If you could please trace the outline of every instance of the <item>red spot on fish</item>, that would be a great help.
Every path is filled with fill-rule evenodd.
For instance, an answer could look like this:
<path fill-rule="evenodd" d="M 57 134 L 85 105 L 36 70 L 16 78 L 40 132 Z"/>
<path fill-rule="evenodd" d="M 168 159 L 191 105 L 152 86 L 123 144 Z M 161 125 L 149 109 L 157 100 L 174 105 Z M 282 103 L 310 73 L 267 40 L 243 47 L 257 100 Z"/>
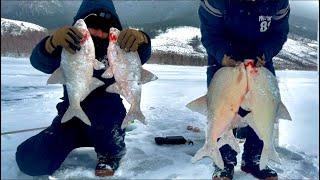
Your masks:
<path fill-rule="evenodd" d="M 116 42 L 117 40 L 117 36 L 115 34 L 111 33 L 109 35 L 109 41 Z"/>
<path fill-rule="evenodd" d="M 254 60 L 253 60 L 249 59 L 251 60 L 246 60 L 244 64 L 246 66 L 244 67 L 249 67 L 254 68 L 255 67 Z"/>
<path fill-rule="evenodd" d="M 83 37 L 80 41 L 80 45 L 82 45 L 89 39 L 90 35 L 89 31 L 85 31 L 87 30 L 83 31 L 82 30 Z"/>

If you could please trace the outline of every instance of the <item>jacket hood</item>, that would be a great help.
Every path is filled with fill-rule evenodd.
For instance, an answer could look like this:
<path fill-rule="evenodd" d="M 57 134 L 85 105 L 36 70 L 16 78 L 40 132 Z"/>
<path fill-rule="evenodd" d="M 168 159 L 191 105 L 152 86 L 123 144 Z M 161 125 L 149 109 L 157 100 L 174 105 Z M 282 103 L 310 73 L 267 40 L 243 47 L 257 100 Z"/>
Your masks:
<path fill-rule="evenodd" d="M 92 13 L 99 12 L 97 11 L 109 12 L 117 22 L 118 23 L 118 27 L 115 27 L 122 31 L 122 27 L 118 16 L 112 0 L 83 0 L 75 17 L 74 16 L 74 20 L 73 25 L 78 19 L 82 19 L 88 15 Z"/>

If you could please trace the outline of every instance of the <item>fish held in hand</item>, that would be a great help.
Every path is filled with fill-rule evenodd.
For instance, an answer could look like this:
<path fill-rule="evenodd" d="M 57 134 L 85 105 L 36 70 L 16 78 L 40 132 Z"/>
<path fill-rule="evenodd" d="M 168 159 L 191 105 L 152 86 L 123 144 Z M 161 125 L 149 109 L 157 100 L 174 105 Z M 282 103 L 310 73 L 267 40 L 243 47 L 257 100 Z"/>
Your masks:
<path fill-rule="evenodd" d="M 274 147 L 274 125 L 279 118 L 284 119 L 291 120 L 291 117 L 287 109 L 284 105 L 281 100 L 280 91 L 278 85 L 277 79 L 269 70 L 264 67 L 255 67 L 253 61 L 254 60 L 246 60 L 245 63 L 247 76 L 248 86 L 248 91 L 241 106 L 246 110 L 251 111 L 248 115 L 244 117 L 245 120 L 255 132 L 259 138 L 263 141 L 263 147 L 260 159 L 259 168 L 263 170 L 266 166 L 269 159 L 279 163 L 281 162 L 279 157 Z"/>
<path fill-rule="evenodd" d="M 245 95 L 247 83 L 245 68 L 243 62 L 239 66 L 233 67 L 224 67 L 217 71 L 211 81 L 207 94 L 187 104 L 187 107 L 192 110 L 203 114 L 207 116 L 207 125 L 206 140 L 204 146 L 196 153 L 192 159 L 192 162 L 196 162 L 206 156 L 210 156 L 219 168 L 224 169 L 224 164 L 219 149 L 223 144 L 228 144 L 239 153 L 240 149 L 239 146 L 230 128 L 237 114 L 238 109 Z"/>
<path fill-rule="evenodd" d="M 95 59 L 95 51 L 94 44 L 91 37 L 89 32 L 85 23 L 81 18 L 73 25 L 84 35 L 80 42 L 80 50 L 73 54 L 70 53 L 64 49 L 62 50 L 60 67 L 51 75 L 46 84 L 63 84 L 66 86 L 68 97 L 69 102 L 69 106 L 62 118 L 60 123 L 64 123 L 70 120 L 74 117 L 76 117 L 83 121 L 86 124 L 90 126 L 91 123 L 88 117 L 80 106 L 80 102 L 84 100 L 92 91 L 98 87 L 103 85 L 104 83 L 93 76 L 93 68 L 98 70 L 104 68 L 104 64 Z"/>
<path fill-rule="evenodd" d="M 142 113 L 140 108 L 141 98 L 141 85 L 157 79 L 157 77 L 152 73 L 142 68 L 141 61 L 138 52 L 127 52 L 120 48 L 117 41 L 120 31 L 115 28 L 110 28 L 109 35 L 108 58 L 109 66 L 106 70 L 102 75 L 103 78 L 109 78 L 114 77 L 116 82 L 108 87 L 107 87 L 106 91 L 112 93 L 117 93 L 123 96 L 126 100 L 131 106 L 121 126 L 122 130 L 123 129 L 128 126 L 129 121 L 138 120 L 144 124 L 146 124 L 145 117 Z"/>

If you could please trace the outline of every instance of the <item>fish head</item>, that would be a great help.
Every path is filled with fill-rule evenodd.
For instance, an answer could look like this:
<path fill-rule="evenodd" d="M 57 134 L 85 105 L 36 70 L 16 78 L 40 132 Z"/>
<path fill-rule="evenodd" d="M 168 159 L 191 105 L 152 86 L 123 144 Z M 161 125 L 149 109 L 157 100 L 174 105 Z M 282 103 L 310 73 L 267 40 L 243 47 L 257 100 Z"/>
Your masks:
<path fill-rule="evenodd" d="M 82 30 L 87 30 L 87 27 L 84 20 L 82 19 L 80 19 L 76 21 L 74 25 L 74 27 L 75 27 L 80 30 L 81 30 L 84 29 Z"/>
<path fill-rule="evenodd" d="M 249 74 L 249 75 L 253 76 L 257 76 L 259 72 L 259 68 L 255 66 L 254 60 L 252 59 L 247 59 L 244 61 L 244 65 L 246 70 Z"/>
<path fill-rule="evenodd" d="M 91 37 L 89 32 L 87 28 L 87 26 L 84 20 L 82 19 L 80 19 L 76 21 L 74 25 L 74 27 L 78 29 L 83 35 L 83 37 L 80 41 L 80 45 L 82 45 Z"/>
<path fill-rule="evenodd" d="M 111 27 L 109 31 L 109 42 L 113 43 L 117 42 L 118 37 L 120 33 L 120 32 L 117 28 Z"/>

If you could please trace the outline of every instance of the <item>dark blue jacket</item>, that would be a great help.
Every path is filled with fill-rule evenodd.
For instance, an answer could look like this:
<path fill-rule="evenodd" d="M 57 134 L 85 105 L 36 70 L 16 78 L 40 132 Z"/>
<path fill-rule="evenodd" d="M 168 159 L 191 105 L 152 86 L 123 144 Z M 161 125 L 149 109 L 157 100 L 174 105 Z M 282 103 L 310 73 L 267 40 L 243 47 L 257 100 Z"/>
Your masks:
<path fill-rule="evenodd" d="M 30 59 L 32 66 L 41 71 L 50 74 L 54 72 L 60 65 L 62 48 L 58 48 L 50 55 L 45 49 L 45 43 L 48 37 L 45 37 L 41 42 L 37 44 L 32 53 Z M 83 18 L 89 14 L 102 9 L 111 13 L 117 20 L 119 24 L 117 28 L 122 29 L 119 18 L 116 12 L 113 2 L 110 0 L 84 0 L 81 5 L 75 17 L 74 18 L 74 22 L 81 18 Z M 101 74 L 105 71 L 103 70 L 94 70 L 94 76 L 103 81 L 105 85 L 98 88 L 92 92 L 90 94 L 87 98 L 89 97 L 91 99 L 89 104 L 95 104 L 99 103 L 106 102 L 120 101 L 120 95 L 111 94 L 105 92 L 106 87 L 115 82 L 114 78 L 108 79 L 101 78 Z M 140 57 L 142 64 L 146 62 L 150 58 L 151 54 L 151 42 L 149 36 L 146 34 L 149 43 L 141 45 L 138 50 L 138 53 Z M 63 114 L 68 104 L 67 91 L 64 85 L 64 96 L 62 99 L 66 101 L 57 108 L 59 113 Z M 101 59 L 103 57 L 96 57 L 97 59 Z"/>
<path fill-rule="evenodd" d="M 238 61 L 242 61 L 247 58 L 256 59 L 256 56 L 261 56 L 264 54 L 267 62 L 272 61 L 272 58 L 278 54 L 287 39 L 287 35 L 289 31 L 289 26 L 288 21 L 290 9 L 288 0 L 257 0 L 254 2 L 250 2 L 243 0 L 201 0 L 201 4 L 198 11 L 201 23 L 201 32 L 202 36 L 201 40 L 208 54 L 208 65 L 219 64 L 220 66 L 224 54 L 231 56 Z"/>
<path fill-rule="evenodd" d="M 126 152 L 124 139 L 125 135 L 125 131 L 120 128 L 123 120 L 126 114 L 125 108 L 119 95 L 114 93 L 108 93 L 105 91 L 106 87 L 115 82 L 114 78 L 110 79 L 104 79 L 100 76 L 105 70 L 95 71 L 93 76 L 105 82 L 105 85 L 98 88 L 91 92 L 81 103 L 82 108 L 91 121 L 91 126 L 87 126 L 81 121 L 75 117 L 71 120 L 65 123 L 61 124 L 61 119 L 69 105 L 65 85 L 64 88 L 64 94 L 63 101 L 57 104 L 58 115 L 54 119 L 50 126 L 36 135 L 31 137 L 22 143 L 17 147 L 16 158 L 17 164 L 20 170 L 25 173 L 32 176 L 46 175 L 54 173 L 60 166 L 72 150 L 79 147 L 93 147 L 97 153 L 109 157 L 113 157 L 119 160 Z M 53 73 L 60 65 L 62 48 L 54 50 L 53 54 L 48 54 L 45 49 L 45 42 L 48 37 L 46 37 L 35 47 L 30 58 L 31 64 L 37 69 L 46 73 Z M 82 18 L 98 9 L 104 8 L 113 14 L 114 17 L 118 19 L 117 29 L 122 29 L 113 4 L 111 0 L 84 0 L 80 7 L 78 12 L 73 21 Z M 141 45 L 138 50 L 142 63 L 146 62 L 149 59 L 151 52 L 150 38 L 147 44 Z"/>

